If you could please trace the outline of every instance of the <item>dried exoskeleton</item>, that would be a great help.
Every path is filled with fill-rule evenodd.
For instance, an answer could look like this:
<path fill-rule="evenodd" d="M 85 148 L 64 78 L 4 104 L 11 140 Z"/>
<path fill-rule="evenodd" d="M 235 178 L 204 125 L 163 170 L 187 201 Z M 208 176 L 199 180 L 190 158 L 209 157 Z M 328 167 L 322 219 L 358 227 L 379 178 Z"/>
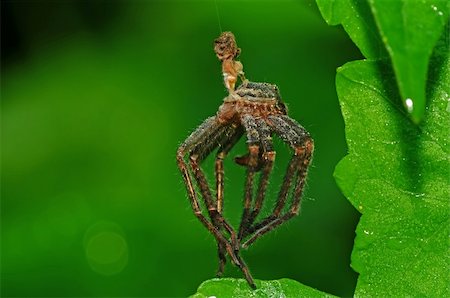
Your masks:
<path fill-rule="evenodd" d="M 230 94 L 225 98 L 216 115 L 205 120 L 184 142 L 177 151 L 177 161 L 183 177 L 191 204 L 195 215 L 217 240 L 219 260 L 218 276 L 222 275 L 228 254 L 232 263 L 240 268 L 251 287 L 255 289 L 255 284 L 247 266 L 240 255 L 240 248 L 246 248 L 260 237 L 299 213 L 300 205 L 308 167 L 311 161 L 314 145 L 309 133 L 298 123 L 287 115 L 287 110 L 281 99 L 277 86 L 267 83 L 250 82 L 245 79 L 242 64 L 236 60 L 240 52 L 232 32 L 224 32 L 215 42 L 214 50 L 222 65 L 225 86 Z M 243 213 L 239 228 L 235 230 L 223 216 L 224 184 L 224 174 L 223 161 L 229 152 L 244 134 L 246 138 L 249 152 L 243 156 L 234 158 L 236 163 L 247 168 L 243 205 Z M 263 204 L 276 153 L 273 147 L 272 135 L 278 136 L 292 148 L 293 155 L 289 163 L 272 213 L 257 221 L 257 219 Z M 215 190 L 211 189 L 200 165 L 204 159 L 216 150 L 215 169 Z M 206 209 L 207 216 L 201 211 L 200 196 Z M 234 88 L 239 77 L 243 82 L 237 89 Z M 259 175 L 259 182 L 255 185 L 256 175 Z"/>

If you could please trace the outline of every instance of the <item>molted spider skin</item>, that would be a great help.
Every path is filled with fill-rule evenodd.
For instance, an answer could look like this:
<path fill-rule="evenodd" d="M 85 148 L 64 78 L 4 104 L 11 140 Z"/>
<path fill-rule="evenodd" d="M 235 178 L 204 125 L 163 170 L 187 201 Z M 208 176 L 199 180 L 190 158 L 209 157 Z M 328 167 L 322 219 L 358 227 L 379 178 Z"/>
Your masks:
<path fill-rule="evenodd" d="M 183 177 L 194 214 L 216 239 L 218 247 L 219 265 L 217 276 L 222 275 L 226 261 L 226 254 L 230 257 L 232 263 L 240 268 L 251 287 L 256 288 L 252 277 L 247 266 L 240 255 L 240 249 L 248 247 L 259 238 L 299 213 L 302 195 L 308 168 L 311 162 L 314 148 L 314 143 L 308 132 L 298 123 L 287 115 L 287 110 L 276 85 L 265 83 L 250 82 L 243 78 L 243 83 L 234 91 L 234 82 L 231 87 L 225 76 L 224 82 L 230 94 L 225 98 L 216 115 L 208 118 L 182 143 L 177 152 L 177 162 Z M 223 161 L 229 152 L 245 133 L 248 151 L 246 155 L 235 158 L 236 163 L 246 168 L 246 174 L 242 216 L 240 226 L 236 231 L 223 216 L 224 180 L 224 172 Z M 272 135 L 277 135 L 293 149 L 293 155 L 289 163 L 272 212 L 267 216 L 257 220 L 264 202 L 266 191 L 276 155 L 272 141 Z M 215 189 L 211 190 L 200 163 L 215 150 L 217 150 L 215 162 Z M 201 197 L 206 210 L 202 211 L 199 196 Z M 259 175 L 259 181 L 255 186 L 255 175 Z M 237 62 L 234 55 L 228 62 Z M 227 48 L 220 48 L 221 52 L 226 52 Z M 235 48 L 236 44 L 227 40 Z M 288 199 L 290 192 L 292 197 Z"/>

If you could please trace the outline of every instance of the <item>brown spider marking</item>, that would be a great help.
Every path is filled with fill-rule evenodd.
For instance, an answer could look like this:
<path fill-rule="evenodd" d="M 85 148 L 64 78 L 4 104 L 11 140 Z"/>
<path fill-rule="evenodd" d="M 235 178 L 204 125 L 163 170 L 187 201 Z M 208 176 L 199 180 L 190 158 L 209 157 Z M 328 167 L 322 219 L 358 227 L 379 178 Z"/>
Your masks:
<path fill-rule="evenodd" d="M 250 287 L 257 288 L 247 266 L 240 255 L 240 249 L 248 247 L 259 238 L 299 213 L 303 189 L 314 149 L 314 143 L 308 132 L 298 123 L 287 115 L 287 109 L 280 96 L 277 86 L 267 83 L 248 82 L 244 76 L 242 64 L 235 60 L 240 52 L 232 32 L 224 32 L 215 42 L 214 50 L 222 65 L 225 85 L 229 93 L 215 116 L 209 117 L 187 138 L 177 151 L 177 162 L 183 177 L 194 214 L 211 233 L 217 241 L 219 261 L 218 276 L 222 275 L 228 254 L 232 263 L 240 268 Z M 234 158 L 236 163 L 246 168 L 246 175 L 242 216 L 240 226 L 236 231 L 223 216 L 224 180 L 224 172 L 223 161 L 234 146 L 245 133 L 249 150 L 246 155 Z M 272 135 L 276 135 L 292 148 L 293 155 L 289 163 L 272 212 L 267 216 L 257 220 L 265 199 L 266 192 L 276 155 L 272 141 Z M 211 189 L 201 166 L 202 161 L 217 149 L 215 164 L 215 188 Z M 235 90 L 235 86 L 239 76 L 243 83 Z M 199 200 L 200 196 L 204 200 L 202 205 Z M 259 175 L 258 184 L 254 181 Z M 202 209 L 209 215 L 204 215 Z"/>

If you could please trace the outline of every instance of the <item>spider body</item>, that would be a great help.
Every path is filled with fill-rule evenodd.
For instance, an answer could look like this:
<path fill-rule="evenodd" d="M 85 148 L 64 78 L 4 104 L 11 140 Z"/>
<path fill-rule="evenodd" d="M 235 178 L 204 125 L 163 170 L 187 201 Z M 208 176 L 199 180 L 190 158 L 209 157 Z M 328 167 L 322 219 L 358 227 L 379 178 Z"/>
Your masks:
<path fill-rule="evenodd" d="M 217 115 L 218 121 L 222 123 L 235 122 L 241 124 L 243 114 L 244 115 L 251 115 L 254 117 L 267 119 L 268 116 L 273 115 L 281 115 L 287 113 L 284 103 L 282 103 L 277 87 L 274 85 L 263 83 L 246 82 L 246 84 L 239 87 L 236 91 L 236 96 L 230 96 L 224 99 L 224 103 L 220 106 Z"/>
<path fill-rule="evenodd" d="M 287 115 L 287 109 L 282 101 L 277 87 L 273 84 L 249 82 L 242 77 L 243 83 L 235 90 L 224 72 L 224 82 L 230 94 L 225 98 L 216 115 L 208 118 L 187 138 L 177 151 L 177 161 L 185 182 L 190 201 L 195 215 L 217 240 L 219 261 L 218 276 L 222 275 L 227 254 L 231 261 L 241 269 L 250 286 L 256 288 L 247 266 L 240 256 L 240 248 L 246 248 L 260 237 L 299 213 L 301 198 L 308 167 L 312 159 L 313 141 L 308 132 L 299 124 Z M 236 157 L 234 162 L 246 168 L 246 174 L 242 218 L 238 230 L 234 229 L 223 216 L 224 184 L 224 174 L 223 161 L 234 146 L 245 135 L 248 151 L 244 156 Z M 265 199 L 266 192 L 276 155 L 272 141 L 272 135 L 277 135 L 293 149 L 293 155 L 289 163 L 272 214 L 257 220 Z M 226 32 L 216 40 L 215 49 L 218 56 L 222 63 L 232 64 L 239 51 L 234 40 L 232 33 Z M 215 150 L 217 150 L 215 162 L 215 188 L 212 190 L 200 165 L 203 160 Z M 203 200 L 203 204 L 206 208 L 207 216 L 202 211 L 199 195 Z M 233 53 L 221 60 L 219 53 Z M 241 62 L 233 64 L 240 69 Z M 255 180 L 259 174 L 259 180 L 256 186 Z M 223 37 L 224 43 L 218 42 Z M 227 50 L 227 46 L 234 48 Z"/>

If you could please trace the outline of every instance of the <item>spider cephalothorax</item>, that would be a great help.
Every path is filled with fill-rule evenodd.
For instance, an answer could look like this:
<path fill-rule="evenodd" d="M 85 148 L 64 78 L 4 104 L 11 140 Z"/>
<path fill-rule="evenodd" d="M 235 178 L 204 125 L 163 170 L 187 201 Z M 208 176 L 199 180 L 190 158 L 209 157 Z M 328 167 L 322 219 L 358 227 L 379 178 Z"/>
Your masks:
<path fill-rule="evenodd" d="M 277 87 L 273 84 L 249 82 L 244 78 L 241 63 L 236 60 L 237 54 L 221 59 L 225 85 L 229 92 L 216 115 L 207 119 L 186 139 L 177 151 L 177 162 L 183 176 L 192 207 L 196 216 L 217 240 L 219 260 L 218 277 L 223 273 L 227 253 L 233 263 L 241 269 L 250 286 L 256 288 L 253 279 L 246 265 L 240 256 L 240 248 L 246 248 L 261 236 L 298 214 L 307 171 L 313 152 L 313 141 L 307 131 L 299 124 L 287 115 L 286 107 L 282 101 Z M 248 152 L 243 156 L 235 158 L 236 163 L 246 167 L 246 175 L 243 214 L 239 228 L 235 230 L 223 216 L 224 178 L 223 159 L 244 134 L 247 140 Z M 289 163 L 274 207 L 270 215 L 257 220 L 262 206 L 276 154 L 273 147 L 272 135 L 277 135 L 293 149 L 293 155 Z M 210 154 L 216 150 L 215 171 L 215 189 L 211 190 L 200 164 Z M 215 49 L 218 56 L 224 52 L 233 52 L 237 47 L 232 32 L 225 32 L 216 40 Z M 243 82 L 235 91 L 234 86 L 238 74 Z M 208 217 L 202 213 L 199 195 L 203 200 Z M 259 179 L 254 196 L 255 178 L 258 173 Z M 234 49 L 227 49 L 225 45 L 230 45 Z M 293 195 L 288 204 L 289 193 Z M 220 40 L 226 41 L 220 45 Z M 188 162 L 184 159 L 187 154 Z"/>

